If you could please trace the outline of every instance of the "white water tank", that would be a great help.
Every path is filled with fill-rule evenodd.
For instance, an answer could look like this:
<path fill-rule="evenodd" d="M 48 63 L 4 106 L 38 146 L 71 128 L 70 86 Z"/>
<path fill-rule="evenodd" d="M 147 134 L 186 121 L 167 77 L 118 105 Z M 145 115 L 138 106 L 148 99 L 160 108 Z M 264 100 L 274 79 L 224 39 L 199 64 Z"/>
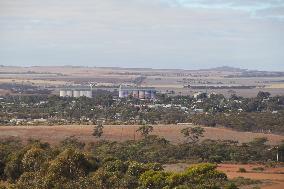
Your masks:
<path fill-rule="evenodd" d="M 67 91 L 66 92 L 66 96 L 69 97 L 73 97 L 73 91 L 69 90 Z"/>
<path fill-rule="evenodd" d="M 139 91 L 137 90 L 133 90 L 132 95 L 134 98 L 139 98 Z"/>
<path fill-rule="evenodd" d="M 86 91 L 86 97 L 91 98 L 92 98 L 92 91 Z"/>
<path fill-rule="evenodd" d="M 140 99 L 144 99 L 145 97 L 145 90 L 140 90 L 139 93 L 139 97 Z"/>
<path fill-rule="evenodd" d="M 67 95 L 65 90 L 60 90 L 60 97 L 66 97 L 66 95 Z"/>
<path fill-rule="evenodd" d="M 78 98 L 80 97 L 80 91 L 73 91 L 73 97 Z"/>
<path fill-rule="evenodd" d="M 85 95 L 85 91 L 80 91 L 80 97 L 86 96 Z"/>
<path fill-rule="evenodd" d="M 151 92 L 151 99 L 155 99 L 156 97 L 156 92 L 157 91 L 153 90 Z"/>
<path fill-rule="evenodd" d="M 124 91 L 120 89 L 119 92 L 119 98 L 124 98 Z"/>
<path fill-rule="evenodd" d="M 150 99 L 151 97 L 151 90 L 146 90 L 145 93 L 145 97 L 146 99 Z"/>

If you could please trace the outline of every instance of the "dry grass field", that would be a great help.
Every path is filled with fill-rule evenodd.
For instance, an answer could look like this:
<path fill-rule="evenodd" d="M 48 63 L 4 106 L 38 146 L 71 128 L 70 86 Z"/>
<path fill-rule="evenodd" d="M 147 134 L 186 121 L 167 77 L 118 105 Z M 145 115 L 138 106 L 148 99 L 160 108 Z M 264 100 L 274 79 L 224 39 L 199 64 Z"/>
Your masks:
<path fill-rule="evenodd" d="M 0 138 L 13 137 L 19 137 L 25 140 L 32 138 L 39 139 L 48 142 L 52 144 L 56 144 L 64 139 L 69 136 L 74 136 L 78 137 L 81 141 L 88 142 L 92 142 L 98 140 L 91 135 L 93 130 L 94 126 L 73 125 L 71 126 L 0 126 Z M 206 131 L 204 139 L 225 140 L 233 140 L 241 142 L 248 142 L 258 137 L 267 137 L 270 144 L 277 144 L 284 140 L 284 136 L 279 135 L 258 133 L 244 132 L 239 132 L 228 129 L 222 128 L 205 128 Z M 109 125 L 104 127 L 104 133 L 101 139 L 116 141 L 121 141 L 137 139 L 141 137 L 139 133 L 135 132 L 139 126 L 127 126 L 125 125 L 121 126 Z M 184 139 L 180 131 L 183 128 L 188 126 L 185 125 L 157 125 L 159 126 L 154 126 L 154 130 L 153 134 L 163 137 L 175 143 L 181 143 Z"/>
<path fill-rule="evenodd" d="M 1 95 L 5 96 L 5 95 L 10 93 L 10 91 L 8 90 L 0 89 L 0 97 Z"/>
<path fill-rule="evenodd" d="M 273 84 L 267 87 L 268 88 L 280 89 L 284 89 L 284 84 L 282 83 L 280 84 Z"/>

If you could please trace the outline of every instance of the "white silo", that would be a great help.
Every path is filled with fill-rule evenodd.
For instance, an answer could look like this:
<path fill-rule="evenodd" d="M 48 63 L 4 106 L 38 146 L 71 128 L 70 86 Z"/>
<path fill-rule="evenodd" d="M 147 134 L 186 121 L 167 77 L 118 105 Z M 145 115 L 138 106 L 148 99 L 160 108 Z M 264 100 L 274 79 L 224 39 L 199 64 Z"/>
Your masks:
<path fill-rule="evenodd" d="M 139 91 L 137 90 L 133 90 L 132 92 L 132 96 L 135 98 L 139 98 Z"/>
<path fill-rule="evenodd" d="M 123 97 L 126 98 L 129 96 L 129 91 L 128 90 L 124 90 L 123 93 Z"/>
<path fill-rule="evenodd" d="M 92 91 L 86 91 L 86 97 L 91 98 L 92 98 Z"/>
<path fill-rule="evenodd" d="M 73 90 L 73 97 L 78 98 L 80 97 L 80 91 L 75 90 L 74 92 Z"/>
<path fill-rule="evenodd" d="M 66 96 L 69 97 L 73 97 L 73 91 L 69 90 L 67 91 L 66 92 Z"/>
<path fill-rule="evenodd" d="M 85 91 L 80 91 L 80 97 L 86 96 L 85 95 Z"/>
<path fill-rule="evenodd" d="M 145 97 L 145 90 L 139 90 L 139 97 L 140 99 L 144 99 Z"/>
<path fill-rule="evenodd" d="M 60 90 L 60 97 L 66 97 L 67 95 L 65 90 Z"/>
<path fill-rule="evenodd" d="M 156 92 L 157 91 L 153 90 L 151 92 L 151 99 L 155 99 L 156 97 Z"/>
<path fill-rule="evenodd" d="M 145 97 L 146 99 L 150 99 L 151 97 L 151 90 L 146 90 L 145 93 Z"/>
<path fill-rule="evenodd" d="M 120 87 L 119 92 L 119 98 L 124 98 L 124 89 L 123 91 Z"/>

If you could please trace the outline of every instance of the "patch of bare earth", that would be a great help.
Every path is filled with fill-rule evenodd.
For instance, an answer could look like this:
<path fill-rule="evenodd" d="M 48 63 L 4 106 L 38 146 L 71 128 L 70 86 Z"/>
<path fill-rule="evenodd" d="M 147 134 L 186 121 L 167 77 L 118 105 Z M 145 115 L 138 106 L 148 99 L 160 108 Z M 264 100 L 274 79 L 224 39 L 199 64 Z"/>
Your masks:
<path fill-rule="evenodd" d="M 270 168 L 266 168 L 265 166 L 257 164 L 238 165 L 234 164 L 221 164 L 218 166 L 218 170 L 225 172 L 229 178 L 233 178 L 240 177 L 249 178 L 255 180 L 259 180 L 264 181 L 264 184 L 260 187 L 263 189 L 284 189 L 284 167 Z M 265 171 L 258 172 L 252 169 L 259 167 L 263 167 Z M 238 172 L 239 168 L 245 168 L 247 172 L 245 173 Z"/>

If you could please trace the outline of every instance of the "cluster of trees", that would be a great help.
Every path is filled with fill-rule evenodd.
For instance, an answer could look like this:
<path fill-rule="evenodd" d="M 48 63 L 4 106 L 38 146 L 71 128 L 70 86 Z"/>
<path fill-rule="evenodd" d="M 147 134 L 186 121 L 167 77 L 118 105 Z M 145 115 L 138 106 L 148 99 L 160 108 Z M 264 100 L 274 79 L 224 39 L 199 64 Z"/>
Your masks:
<path fill-rule="evenodd" d="M 210 140 L 210 139 L 199 141 L 199 137 L 203 135 L 202 130 L 197 128 L 189 131 L 184 130 L 182 131 L 187 139 L 185 143 L 176 145 L 171 143 L 165 139 L 152 135 L 146 136 L 143 140 L 135 141 L 118 142 L 102 141 L 94 144 L 90 144 L 92 151 L 100 157 L 116 157 L 124 161 L 133 160 L 146 163 L 151 162 L 166 163 L 184 161 L 199 163 L 197 162 L 205 162 L 218 163 L 226 161 L 244 163 L 256 161 L 261 162 L 276 161 L 277 149 L 267 144 L 267 138 L 257 138 L 247 143 L 240 144 L 235 141 L 230 141 Z M 282 156 L 284 156 L 284 149 L 279 148 L 280 160 L 284 160 Z"/>
<path fill-rule="evenodd" d="M 28 188 L 33 189 L 39 188 L 43 189 L 60 188 L 76 188 L 87 189 L 92 188 L 111 189 L 115 188 L 124 189 L 132 189 L 136 188 L 143 189 L 169 189 L 173 188 L 204 189 L 216 189 L 220 188 L 233 189 L 237 188 L 235 184 L 228 180 L 225 174 L 216 170 L 217 166 L 215 164 L 203 163 L 195 165 L 180 173 L 165 172 L 161 164 L 153 162 L 145 162 L 133 160 L 129 152 L 124 156 L 129 156 L 128 160 L 118 157 L 112 154 L 101 156 L 103 152 L 99 150 L 107 152 L 111 146 L 105 142 L 97 144 L 88 148 L 84 147 L 85 144 L 72 137 L 61 142 L 59 146 L 53 147 L 48 144 L 35 140 L 29 140 L 28 144 L 24 145 L 19 140 L 9 139 L 0 141 L 0 189 L 24 189 Z M 157 149 L 149 149 L 150 152 Z M 125 147 L 130 146 L 130 144 L 125 145 Z M 147 139 L 148 135 L 143 141 Z"/>
<path fill-rule="evenodd" d="M 189 118 L 189 121 L 195 124 L 199 125 L 210 126 L 208 127 L 222 126 L 236 130 L 241 131 L 266 132 L 264 133 L 277 133 L 281 134 L 284 133 L 284 111 L 273 114 L 270 112 L 263 112 L 255 113 L 257 112 L 249 113 L 245 112 L 237 113 L 226 114 L 222 113 L 210 114 L 202 114 L 194 115 Z"/>

